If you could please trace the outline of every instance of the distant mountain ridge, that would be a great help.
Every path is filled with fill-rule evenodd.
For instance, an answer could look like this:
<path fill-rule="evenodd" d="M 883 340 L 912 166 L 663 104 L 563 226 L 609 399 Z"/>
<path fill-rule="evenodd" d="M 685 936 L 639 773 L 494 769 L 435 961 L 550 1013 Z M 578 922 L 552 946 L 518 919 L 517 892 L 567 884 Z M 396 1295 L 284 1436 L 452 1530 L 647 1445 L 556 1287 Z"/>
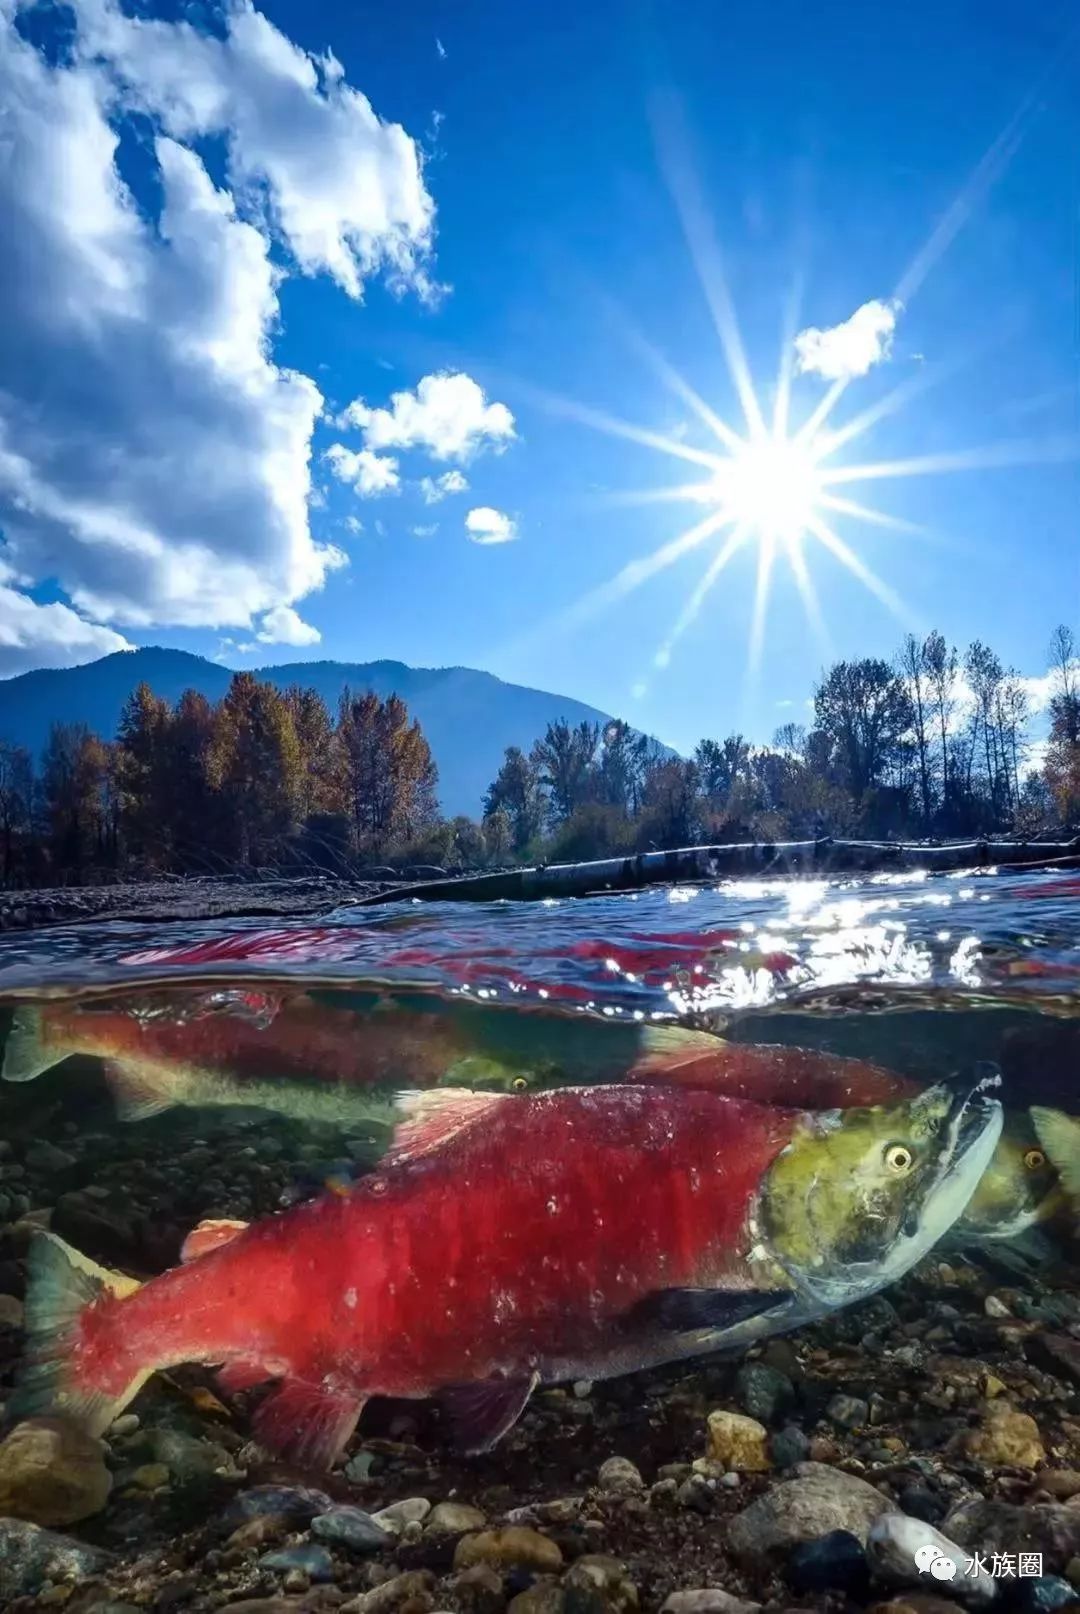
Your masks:
<path fill-rule="evenodd" d="M 519 745 L 526 751 L 554 721 L 608 723 L 612 716 L 572 698 L 506 682 L 486 672 L 463 667 L 415 668 L 393 660 L 364 663 L 317 661 L 253 668 L 255 675 L 283 689 L 294 684 L 316 689 L 334 712 L 343 687 L 385 698 L 396 692 L 423 727 L 439 770 L 439 797 L 443 813 L 478 815 L 484 794 L 500 766 L 506 746 Z M 114 735 L 123 703 L 140 682 L 146 682 L 160 696 L 174 703 L 187 688 L 196 689 L 213 702 L 225 695 L 233 670 L 188 652 L 158 646 L 113 654 L 76 668 L 35 670 L 0 682 L 0 737 L 26 747 L 38 757 L 54 721 L 83 723 L 107 739 Z"/>

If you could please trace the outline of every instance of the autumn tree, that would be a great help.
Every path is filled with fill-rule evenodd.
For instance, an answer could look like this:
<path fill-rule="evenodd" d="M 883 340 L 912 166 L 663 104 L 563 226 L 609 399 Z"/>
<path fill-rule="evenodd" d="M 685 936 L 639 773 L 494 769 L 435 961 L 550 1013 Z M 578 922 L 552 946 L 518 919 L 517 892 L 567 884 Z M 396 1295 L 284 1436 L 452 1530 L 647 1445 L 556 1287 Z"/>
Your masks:
<path fill-rule="evenodd" d="M 546 804 L 538 762 L 531 756 L 527 758 L 519 746 L 511 746 L 506 749 L 503 763 L 485 798 L 484 807 L 485 825 L 499 813 L 505 813 L 510 825 L 510 846 L 519 854 L 541 833 L 546 811 Z"/>
<path fill-rule="evenodd" d="M 300 814 L 304 820 L 316 815 L 345 813 L 348 807 L 348 785 L 345 751 L 326 704 L 317 690 L 293 685 L 285 691 L 285 702 L 291 714 L 299 745 L 302 766 L 300 786 Z"/>
<path fill-rule="evenodd" d="M 564 718 L 548 725 L 545 735 L 534 748 L 533 757 L 540 770 L 541 780 L 548 792 L 551 817 L 556 824 L 569 818 L 576 808 L 589 799 L 593 783 L 599 735 L 599 727 L 586 721 L 572 727 Z"/>
<path fill-rule="evenodd" d="M 904 682 L 910 702 L 912 731 L 916 758 L 922 823 L 924 831 L 929 830 L 934 806 L 931 737 L 931 715 L 932 685 L 928 653 L 929 639 L 920 640 L 910 632 L 904 640 L 898 660 L 900 675 Z"/>
<path fill-rule="evenodd" d="M 214 728 L 207 759 L 209 783 L 219 794 L 231 830 L 233 853 L 242 865 L 274 860 L 297 823 L 301 791 L 301 755 L 292 715 L 281 693 L 271 685 L 246 672 L 234 674 L 228 692 L 214 713 Z"/>
<path fill-rule="evenodd" d="M 1052 676 L 1052 691 L 1049 709 L 1050 732 L 1044 768 L 1044 778 L 1059 819 L 1069 827 L 1080 821 L 1080 663 L 1072 629 L 1060 625 L 1052 636 L 1050 648 L 1050 669 Z"/>
<path fill-rule="evenodd" d="M 382 852 L 396 842 L 408 841 L 437 819 L 437 772 L 429 746 L 417 721 L 410 722 L 406 704 L 393 694 L 384 702 L 371 693 L 354 697 L 347 688 L 341 696 L 338 729 L 345 760 L 345 782 L 359 847 Z"/>
<path fill-rule="evenodd" d="M 53 723 L 42 759 L 42 799 L 52 855 L 56 866 L 67 873 L 83 873 L 101 849 L 103 838 L 103 809 L 105 800 L 107 753 L 103 744 L 85 725 Z"/>
<path fill-rule="evenodd" d="M 817 725 L 828 741 L 839 778 L 857 801 L 870 789 L 883 783 L 896 762 L 898 748 L 911 724 L 911 703 L 903 682 L 884 661 L 876 658 L 834 664 L 815 691 L 814 702 Z"/>
<path fill-rule="evenodd" d="M 117 731 L 119 807 L 128 852 L 149 867 L 162 867 L 168 858 L 170 818 L 177 799 L 169 768 L 172 714 L 168 703 L 154 694 L 147 683 L 141 682 L 123 705 Z"/>
<path fill-rule="evenodd" d="M 16 845 L 27 838 L 31 825 L 33 786 L 33 767 L 29 752 L 22 747 L 0 739 L 0 841 L 2 847 L 2 871 L 5 884 L 13 877 Z"/>

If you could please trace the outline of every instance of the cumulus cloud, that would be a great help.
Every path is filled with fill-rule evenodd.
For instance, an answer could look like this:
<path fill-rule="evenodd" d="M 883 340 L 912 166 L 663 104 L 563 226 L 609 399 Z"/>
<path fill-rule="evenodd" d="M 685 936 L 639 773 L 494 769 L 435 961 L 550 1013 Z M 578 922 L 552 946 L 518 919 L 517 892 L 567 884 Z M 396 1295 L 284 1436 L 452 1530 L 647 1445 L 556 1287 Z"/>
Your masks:
<path fill-rule="evenodd" d="M 516 524 L 508 515 L 491 507 L 478 507 L 469 511 L 465 519 L 466 530 L 473 542 L 486 545 L 503 543 L 511 541 L 517 537 Z"/>
<path fill-rule="evenodd" d="M 166 133 L 185 143 L 212 135 L 226 140 L 230 186 L 263 201 L 302 270 L 329 273 L 352 297 L 360 297 L 364 280 L 377 270 L 388 271 L 393 282 L 432 292 L 423 264 L 431 242 L 433 203 L 424 185 L 419 148 L 400 125 L 381 121 L 365 96 L 345 83 L 343 66 L 330 53 L 316 58 L 296 46 L 246 0 L 234 0 L 224 8 L 222 37 L 201 32 L 190 24 L 127 16 L 110 0 L 75 0 L 81 57 L 107 63 L 125 101 L 159 119 Z"/>
<path fill-rule="evenodd" d="M 57 667 L 75 666 L 116 651 L 134 648 L 122 635 L 100 624 L 88 621 L 68 606 L 59 602 L 40 604 L 11 585 L 12 577 L 7 567 L 0 560 L 0 678 L 6 678 L 42 665 Z"/>
<path fill-rule="evenodd" d="M 425 502 L 429 504 L 437 503 L 449 495 L 467 491 L 470 483 L 459 470 L 451 470 L 435 478 L 426 476 L 420 479 L 419 487 Z"/>
<path fill-rule="evenodd" d="M 359 397 L 348 406 L 338 423 L 360 429 L 368 449 L 408 448 L 424 450 L 437 460 L 456 460 L 465 464 L 485 447 L 505 448 L 515 435 L 514 417 L 504 403 L 487 401 L 483 388 L 466 373 L 441 372 L 423 377 L 414 392 L 404 391 L 393 393 L 389 408 L 371 408 Z"/>
<path fill-rule="evenodd" d="M 807 328 L 794 337 L 799 373 L 815 373 L 828 380 L 849 379 L 866 375 L 872 367 L 890 358 L 896 322 L 903 305 L 897 301 L 871 300 L 864 304 L 845 322 L 827 329 Z"/>
<path fill-rule="evenodd" d="M 354 452 L 341 443 L 333 443 L 326 451 L 324 457 L 338 479 L 351 485 L 360 496 L 369 497 L 398 490 L 400 484 L 398 461 L 391 456 L 379 456 L 367 448 Z"/>
<path fill-rule="evenodd" d="M 188 24 L 126 18 L 106 0 L 76 0 L 72 52 L 55 62 L 19 35 L 0 0 L 0 105 L 4 106 L 0 207 L 8 226 L 0 266 L 0 524 L 11 569 L 25 580 L 58 584 L 71 605 L 37 607 L 25 594 L 4 613 L 22 636 L 39 631 L 41 661 L 119 648 L 123 626 L 244 627 L 317 589 L 346 558 L 337 547 L 314 540 L 309 525 L 311 435 L 324 405 L 314 380 L 275 363 L 270 353 L 283 268 L 271 244 L 282 240 L 300 269 L 330 273 L 353 296 L 376 271 L 421 289 L 432 212 L 414 144 L 398 126 L 383 124 L 330 58 L 317 60 L 300 51 L 244 0 L 227 8 L 221 37 L 204 36 Z M 133 109 L 149 119 L 155 217 L 144 216 L 118 165 L 118 122 Z M 213 182 L 200 154 L 208 137 L 223 142 L 228 189 Z"/>
<path fill-rule="evenodd" d="M 318 643 L 321 639 L 320 631 L 302 619 L 292 606 L 280 605 L 265 613 L 256 637 L 260 642 L 304 646 Z"/>

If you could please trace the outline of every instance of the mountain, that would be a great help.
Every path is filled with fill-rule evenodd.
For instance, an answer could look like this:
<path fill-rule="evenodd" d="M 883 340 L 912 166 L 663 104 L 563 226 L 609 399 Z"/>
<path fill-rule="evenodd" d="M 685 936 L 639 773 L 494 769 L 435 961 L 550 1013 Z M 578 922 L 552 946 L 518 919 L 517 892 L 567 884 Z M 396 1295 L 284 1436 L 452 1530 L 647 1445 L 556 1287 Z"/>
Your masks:
<path fill-rule="evenodd" d="M 334 712 L 343 687 L 380 696 L 399 695 L 422 726 L 438 766 L 440 803 L 445 814 L 479 814 L 484 794 L 500 766 L 506 746 L 517 744 L 527 751 L 550 723 L 562 718 L 573 724 L 610 722 L 610 716 L 578 700 L 503 681 L 486 672 L 465 668 L 414 668 L 399 662 L 351 663 L 320 661 L 255 668 L 257 675 L 283 689 L 294 684 L 316 688 Z M 53 721 L 79 722 L 106 738 L 115 733 L 122 705 L 136 686 L 144 681 L 159 695 L 174 703 L 186 688 L 194 688 L 215 702 L 226 692 L 232 671 L 189 652 L 158 647 L 115 653 L 77 668 L 31 671 L 0 683 L 0 737 L 27 747 L 35 756 L 41 752 Z"/>

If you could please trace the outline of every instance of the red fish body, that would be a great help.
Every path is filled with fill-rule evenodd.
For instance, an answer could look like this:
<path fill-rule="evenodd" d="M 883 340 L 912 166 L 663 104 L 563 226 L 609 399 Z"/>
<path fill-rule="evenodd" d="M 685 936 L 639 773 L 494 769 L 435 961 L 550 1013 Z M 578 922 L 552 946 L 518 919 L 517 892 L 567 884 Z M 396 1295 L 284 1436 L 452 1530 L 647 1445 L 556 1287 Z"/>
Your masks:
<path fill-rule="evenodd" d="M 612 1373 L 679 1354 L 660 1319 L 635 1321 L 635 1307 L 652 1295 L 684 1288 L 749 1289 L 750 1206 L 764 1171 L 791 1136 L 795 1115 L 700 1092 L 600 1088 L 566 1089 L 525 1099 L 488 1098 L 456 1136 L 385 1166 L 343 1198 L 323 1198 L 257 1224 L 190 1265 L 168 1272 L 125 1299 L 104 1295 L 82 1312 L 71 1362 L 77 1393 L 117 1399 L 141 1370 L 190 1361 L 241 1363 L 241 1380 L 282 1377 L 283 1406 L 267 1401 L 263 1427 L 294 1415 L 299 1386 L 336 1428 L 332 1405 L 351 1426 L 370 1395 L 425 1396 L 460 1383 Z"/>

